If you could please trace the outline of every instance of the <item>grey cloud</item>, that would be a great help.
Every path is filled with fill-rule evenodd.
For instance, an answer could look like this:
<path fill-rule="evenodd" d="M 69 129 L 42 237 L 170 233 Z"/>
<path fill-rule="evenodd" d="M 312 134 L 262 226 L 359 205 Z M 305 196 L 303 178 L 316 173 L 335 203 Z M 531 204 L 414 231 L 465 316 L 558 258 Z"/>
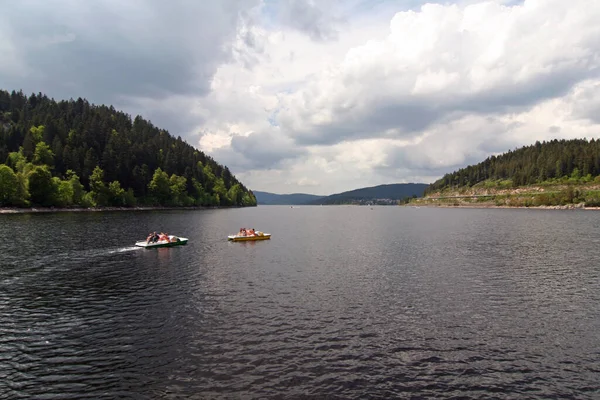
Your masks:
<path fill-rule="evenodd" d="M 56 98 L 85 97 L 95 103 L 115 103 L 119 97 L 140 97 L 157 98 L 168 95 L 205 94 L 210 90 L 210 81 L 218 65 L 232 56 L 227 46 L 235 36 L 239 11 L 256 5 L 258 0 L 229 0 L 214 2 L 177 0 L 168 2 L 151 0 L 144 2 L 106 2 L 96 1 L 74 2 L 8 2 L 4 4 L 0 23 L 10 35 L 13 46 L 18 49 L 22 60 L 33 72 L 28 75 L 0 75 L 0 79 L 5 89 L 22 89 L 26 92 L 43 92 Z M 51 38 L 65 38 L 62 42 Z"/>
<path fill-rule="evenodd" d="M 399 183 L 432 183 L 447 173 L 455 171 L 457 169 L 441 168 L 409 168 L 399 167 L 391 168 L 378 166 L 374 168 L 374 172 L 379 175 L 387 178 L 387 181 Z"/>
<path fill-rule="evenodd" d="M 311 39 L 319 41 L 337 39 L 338 35 L 337 27 L 340 21 L 332 14 L 330 10 L 324 10 L 329 2 L 321 0 L 288 0 L 283 2 L 281 15 L 285 24 L 299 31 L 306 33 Z"/>
<path fill-rule="evenodd" d="M 556 42 L 572 48 L 552 53 L 544 46 L 535 48 L 538 38 L 548 39 L 561 34 L 547 27 L 532 30 L 523 26 L 529 17 L 524 15 L 521 21 L 504 33 L 515 39 L 506 43 L 506 48 L 487 64 L 476 61 L 494 52 L 479 44 L 485 32 L 441 28 L 433 50 L 424 51 L 423 60 L 405 58 L 392 46 L 386 46 L 383 41 L 380 46 L 357 48 L 350 61 L 339 68 L 333 85 L 316 85 L 297 96 L 297 100 L 281 117 L 281 124 L 299 144 L 333 144 L 348 140 L 382 137 L 410 138 L 417 132 L 468 114 L 493 115 L 523 112 L 544 101 L 565 96 L 580 82 L 600 77 L 599 61 L 600 41 L 592 18 L 583 19 L 581 30 L 572 22 L 573 35 L 556 37 Z M 428 74 L 429 69 L 446 73 L 452 78 L 446 86 L 436 90 L 436 79 Z M 411 32 L 394 25 L 389 38 L 396 40 L 405 39 Z M 310 124 L 311 116 L 321 114 L 327 115 L 328 123 Z M 594 108 L 585 112 L 582 107 L 580 114 L 592 119 L 598 118 Z M 549 20 L 560 19 L 560 14 L 549 12 Z M 311 103 L 311 98 L 318 98 L 318 104 Z M 351 108 L 345 108 L 341 105 L 353 104 Z M 589 14 L 597 13 L 598 9 L 592 9 Z M 532 53 L 529 59 L 527 51 Z"/>
<path fill-rule="evenodd" d="M 334 144 L 347 140 L 381 137 L 408 138 L 412 137 L 420 131 L 441 123 L 448 122 L 468 114 L 491 115 L 499 115 L 512 112 L 522 112 L 541 102 L 566 95 L 581 81 L 600 76 L 599 68 L 587 68 L 585 62 L 580 67 L 542 76 L 525 83 L 510 83 L 485 91 L 473 94 L 456 94 L 446 98 L 408 97 L 399 92 L 397 96 L 384 96 L 363 102 L 362 106 L 349 109 L 333 108 L 333 123 L 318 126 L 312 125 L 309 129 L 299 130 L 287 125 L 290 134 L 298 144 L 305 145 L 315 144 L 319 145 Z M 582 101 L 576 111 L 581 116 L 600 123 L 600 101 L 595 98 L 597 91 L 589 90 L 579 96 L 592 101 Z M 287 126 L 284 119 L 282 125 Z M 386 130 L 393 133 L 385 134 Z"/>
<path fill-rule="evenodd" d="M 256 132 L 246 136 L 233 136 L 230 147 L 216 149 L 210 154 L 217 160 L 226 164 L 234 173 L 241 172 L 248 170 L 263 170 L 274 169 L 282 166 L 286 162 L 297 158 L 306 154 L 306 150 L 297 146 L 288 138 L 276 132 Z"/>
<path fill-rule="evenodd" d="M 374 169 L 383 174 L 392 174 L 399 170 L 418 176 L 440 177 L 461 168 L 482 162 L 491 155 L 503 153 L 530 143 L 528 138 L 515 139 L 500 134 L 517 127 L 488 117 L 483 125 L 479 123 L 463 129 L 458 126 L 448 125 L 446 129 L 453 134 L 448 136 L 443 129 L 438 128 L 433 135 L 427 137 L 416 144 L 403 147 L 393 146 L 386 149 L 385 154 L 385 162 Z"/>
<path fill-rule="evenodd" d="M 409 147 L 407 148 L 396 148 L 390 149 L 386 155 L 387 161 L 385 165 L 374 166 L 374 170 L 380 174 L 389 176 L 399 174 L 402 176 L 420 176 L 435 177 L 437 179 L 447 173 L 453 172 L 463 167 L 481 162 L 487 157 L 487 154 L 475 151 L 466 154 L 460 163 L 456 163 L 440 166 L 436 165 L 435 161 L 426 157 L 426 149 L 422 148 Z"/>
<path fill-rule="evenodd" d="M 573 96 L 573 115 L 578 118 L 584 118 L 596 123 L 600 123 L 600 86 L 599 82 L 594 84 L 585 84 L 576 91 Z"/>
<path fill-rule="evenodd" d="M 254 30 L 255 27 L 260 25 L 259 19 L 255 13 L 243 12 L 240 15 L 240 27 L 237 33 L 237 37 L 234 45 L 232 49 L 233 58 L 247 69 L 251 70 L 254 67 L 261 61 L 261 58 L 269 58 L 265 51 L 268 40 L 267 36 L 259 31 Z"/>
<path fill-rule="evenodd" d="M 495 154 L 504 153 L 522 146 L 531 144 L 528 138 L 523 138 L 523 140 L 517 140 L 509 138 L 497 131 L 486 135 L 485 140 L 478 144 L 475 149 L 480 158 L 476 163 L 483 161 L 489 154 Z"/>
<path fill-rule="evenodd" d="M 565 70 L 539 76 L 531 81 L 520 83 L 509 83 L 481 93 L 474 96 L 466 96 L 460 100 L 459 106 L 462 110 L 485 113 L 500 113 L 523 110 L 544 100 L 563 96 L 569 93 L 576 84 L 587 79 L 600 76 L 600 69 L 594 66 L 593 58 L 597 56 L 600 46 L 586 59 L 580 60 L 580 65 L 572 69 Z M 552 69 L 557 65 L 548 65 L 547 69 Z"/>
<path fill-rule="evenodd" d="M 552 125 L 554 126 L 550 126 L 548 130 L 551 133 L 559 133 L 561 132 L 561 128 L 560 126 L 556 126 Z"/>
<path fill-rule="evenodd" d="M 409 138 L 419 134 L 419 132 L 434 123 L 440 121 L 444 116 L 444 112 L 455 115 L 456 111 L 439 109 L 418 101 L 412 104 L 406 101 L 395 101 L 391 99 L 387 99 L 369 103 L 367 107 L 340 111 L 335 114 L 335 123 L 323 125 L 311 125 L 309 129 L 299 131 L 286 125 L 286 121 L 282 121 L 282 126 L 286 127 L 298 145 L 331 145 L 347 140 L 355 140 L 378 137 L 395 138 Z"/>
<path fill-rule="evenodd" d="M 168 130 L 174 136 L 187 136 L 185 139 L 190 143 L 197 143 L 200 134 L 189 135 L 191 127 L 196 127 L 205 122 L 204 117 L 190 112 L 190 104 L 193 104 L 193 100 L 185 97 L 180 99 L 160 100 L 154 100 L 150 102 L 139 102 L 134 98 L 124 98 L 115 100 L 114 104 L 115 108 L 125 110 L 132 116 L 141 115 L 148 120 L 154 125 L 159 128 Z"/>

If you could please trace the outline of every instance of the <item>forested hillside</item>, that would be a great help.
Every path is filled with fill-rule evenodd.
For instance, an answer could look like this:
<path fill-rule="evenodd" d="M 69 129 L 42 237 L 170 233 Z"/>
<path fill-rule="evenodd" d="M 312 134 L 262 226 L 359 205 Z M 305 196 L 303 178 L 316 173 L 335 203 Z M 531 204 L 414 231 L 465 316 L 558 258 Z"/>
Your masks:
<path fill-rule="evenodd" d="M 405 183 L 403 184 L 389 184 L 357 189 L 345 192 L 330 195 L 312 202 L 312 204 L 322 204 L 326 205 L 345 204 L 398 204 L 398 202 L 406 202 L 410 198 L 422 196 L 427 185 L 419 183 Z"/>
<path fill-rule="evenodd" d="M 316 195 L 299 193 L 289 194 L 278 194 L 267 192 L 257 191 L 253 191 L 259 205 L 301 205 L 310 203 L 312 201 L 316 201 L 325 196 L 320 196 Z"/>
<path fill-rule="evenodd" d="M 496 181 L 507 187 L 518 187 L 526 185 L 545 183 L 553 184 L 568 183 L 581 183 L 590 182 L 596 177 L 600 175 L 600 140 L 572 139 L 574 140 L 554 140 L 547 142 L 537 142 L 533 145 L 524 147 L 498 156 L 492 156 L 477 165 L 473 165 L 445 175 L 427 188 L 426 194 L 437 192 L 450 188 L 470 187 L 485 181 Z"/>
<path fill-rule="evenodd" d="M 21 92 L 0 91 L 0 206 L 123 206 L 146 205 L 173 206 L 255 206 L 255 196 L 224 167 L 179 138 L 172 137 L 167 131 L 154 126 L 139 116 L 134 118 L 111 107 L 93 105 L 82 99 L 57 102 L 40 93 L 27 97 Z"/>

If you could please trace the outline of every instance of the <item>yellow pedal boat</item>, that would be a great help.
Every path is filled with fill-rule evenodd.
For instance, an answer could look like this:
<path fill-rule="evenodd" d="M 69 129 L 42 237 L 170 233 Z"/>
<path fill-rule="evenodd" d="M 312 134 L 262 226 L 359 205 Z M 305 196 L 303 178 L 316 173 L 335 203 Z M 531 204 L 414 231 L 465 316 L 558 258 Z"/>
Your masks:
<path fill-rule="evenodd" d="M 270 239 L 271 235 L 270 233 L 257 232 L 253 235 L 246 236 L 238 235 L 230 235 L 228 236 L 228 240 L 233 241 L 249 241 L 266 240 Z"/>

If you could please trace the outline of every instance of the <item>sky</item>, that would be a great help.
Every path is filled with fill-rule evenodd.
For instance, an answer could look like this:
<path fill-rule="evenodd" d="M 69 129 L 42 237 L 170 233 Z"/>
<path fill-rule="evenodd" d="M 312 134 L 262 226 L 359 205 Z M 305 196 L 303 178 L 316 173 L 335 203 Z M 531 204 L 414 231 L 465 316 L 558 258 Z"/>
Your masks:
<path fill-rule="evenodd" d="M 600 0 L 490 0 L 486 1 L 354 0 L 228 0 L 212 1 L 176 0 L 53 0 L 0 0 L 0 85 L 2 89 L 46 94 L 58 100 L 82 97 L 96 104 L 109 104 L 134 116 L 140 115 L 223 163 L 250 189 L 278 193 L 308 193 L 324 195 L 380 184 L 417 182 L 430 183 L 455 170 L 539 140 L 600 137 L 600 13 Z"/>

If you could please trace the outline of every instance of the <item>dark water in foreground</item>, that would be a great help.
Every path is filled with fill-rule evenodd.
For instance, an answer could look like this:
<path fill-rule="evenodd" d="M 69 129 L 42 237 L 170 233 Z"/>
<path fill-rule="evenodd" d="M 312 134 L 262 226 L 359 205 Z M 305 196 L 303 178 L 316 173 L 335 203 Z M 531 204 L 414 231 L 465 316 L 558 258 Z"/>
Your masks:
<path fill-rule="evenodd" d="M 164 212 L 0 215 L 0 399 L 163 398 L 540 398 L 600 399 L 600 212 L 582 211 L 427 209 L 388 207 L 265 207 L 249 209 Z M 131 247 L 151 230 L 162 230 L 190 238 L 188 246 L 149 250 Z M 232 244 L 224 239 L 243 225 L 274 234 L 271 241 Z"/>

